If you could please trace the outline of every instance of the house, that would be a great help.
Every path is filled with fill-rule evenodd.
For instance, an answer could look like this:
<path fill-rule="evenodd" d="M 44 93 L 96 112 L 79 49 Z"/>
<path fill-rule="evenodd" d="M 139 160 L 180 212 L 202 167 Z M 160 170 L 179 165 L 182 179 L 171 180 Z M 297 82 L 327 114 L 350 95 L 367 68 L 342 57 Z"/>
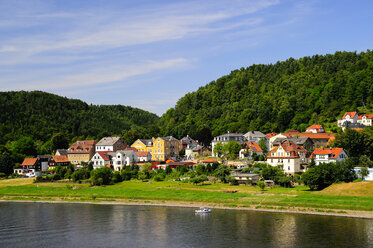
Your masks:
<path fill-rule="evenodd" d="M 244 135 L 248 141 L 252 141 L 258 143 L 259 143 L 260 140 L 263 139 L 267 141 L 268 140 L 266 135 L 262 133 L 259 131 L 250 131 L 244 134 Z"/>
<path fill-rule="evenodd" d="M 243 159 L 246 158 L 252 158 L 253 154 L 259 155 L 263 155 L 263 151 L 260 146 L 256 142 L 250 141 L 251 142 L 246 142 L 242 147 L 242 148 L 239 152 L 239 158 Z"/>
<path fill-rule="evenodd" d="M 171 158 L 175 158 L 179 156 L 180 146 L 180 141 L 175 138 L 171 136 L 166 136 L 168 137 L 159 137 L 153 140 L 153 149 L 152 160 L 157 161 L 164 161 Z"/>
<path fill-rule="evenodd" d="M 121 150 L 123 151 L 110 152 L 109 155 L 111 156 L 112 160 L 112 164 L 115 171 L 119 171 L 125 166 L 129 166 L 137 162 L 137 157 L 136 153 L 132 150 Z"/>
<path fill-rule="evenodd" d="M 149 152 L 152 156 L 153 152 L 153 139 L 137 139 L 131 146 L 131 148 L 136 148 L 137 150 L 138 151 Z"/>
<path fill-rule="evenodd" d="M 90 161 L 92 164 L 94 169 L 108 165 L 111 165 L 111 155 L 108 153 L 111 153 L 111 151 L 97 151 L 92 157 Z"/>
<path fill-rule="evenodd" d="M 67 156 L 68 154 L 68 149 L 57 149 L 55 154 L 56 156 L 60 156 L 64 155 Z"/>
<path fill-rule="evenodd" d="M 41 164 L 38 158 L 25 158 L 23 162 L 19 165 L 23 168 L 15 169 L 14 168 L 14 173 L 20 174 L 33 173 L 40 172 L 41 170 Z"/>
<path fill-rule="evenodd" d="M 341 161 L 346 160 L 344 159 L 348 158 L 347 154 L 344 152 L 343 148 L 316 148 L 313 152 L 310 157 L 310 159 L 314 159 L 314 160 L 317 166 L 318 165 L 321 163 L 325 163 Z"/>
<path fill-rule="evenodd" d="M 104 137 L 96 144 L 95 149 L 96 147 L 96 152 L 101 151 L 110 151 L 114 152 L 118 150 L 123 150 L 125 149 L 127 145 L 125 141 L 120 137 Z"/>
<path fill-rule="evenodd" d="M 367 168 L 369 173 L 366 177 L 362 178 L 364 182 L 365 181 L 373 181 L 373 168 Z M 361 168 L 363 167 L 354 167 L 354 170 L 358 178 L 361 178 L 360 171 L 361 173 Z"/>
<path fill-rule="evenodd" d="M 217 156 L 218 155 L 214 153 L 214 148 L 217 143 L 221 143 L 223 144 L 227 143 L 231 141 L 234 141 L 242 145 L 247 141 L 246 137 L 243 134 L 239 133 L 233 133 L 227 132 L 229 133 L 225 134 L 215 137 L 214 138 L 211 144 L 212 144 L 212 152 L 213 156 Z"/>
<path fill-rule="evenodd" d="M 189 160 L 191 160 L 197 157 L 205 155 L 211 155 L 211 151 L 207 148 L 201 145 L 197 144 L 189 144 L 185 150 L 185 158 Z"/>
<path fill-rule="evenodd" d="M 41 169 L 42 172 L 46 172 L 48 170 L 49 166 L 49 162 L 52 156 L 48 155 L 37 155 L 38 163 L 40 163 Z"/>
<path fill-rule="evenodd" d="M 372 126 L 373 124 L 373 114 L 362 114 L 364 115 L 360 115 L 357 119 L 357 123 L 363 124 L 365 126 Z"/>
<path fill-rule="evenodd" d="M 289 140 L 285 140 L 275 147 L 268 153 L 267 158 L 267 163 L 273 166 L 277 166 L 283 169 L 285 173 L 290 174 L 300 173 L 304 172 L 308 163 L 308 151 L 295 143 Z"/>
<path fill-rule="evenodd" d="M 357 123 L 358 116 L 357 112 L 345 112 L 345 113 L 342 118 L 342 119 L 337 120 L 338 127 L 343 127 L 343 126 L 346 122 L 351 123 Z"/>
<path fill-rule="evenodd" d="M 333 133 L 301 133 L 296 136 L 298 137 L 306 137 L 310 138 L 313 142 L 314 144 L 314 148 L 323 147 L 325 147 L 330 144 L 331 141 L 335 139 L 335 134 Z"/>
<path fill-rule="evenodd" d="M 314 149 L 314 142 L 308 137 L 301 137 L 295 136 L 297 137 L 280 138 L 276 138 L 273 142 L 273 147 L 277 146 L 281 143 L 286 140 L 288 140 L 304 148 L 310 152 L 312 152 Z"/>
<path fill-rule="evenodd" d="M 230 175 L 233 177 L 234 177 L 238 184 L 257 184 L 257 183 L 259 180 L 259 174 L 243 173 L 234 172 Z"/>
<path fill-rule="evenodd" d="M 55 168 L 57 166 L 66 166 L 70 164 L 70 162 L 67 156 L 68 155 L 54 155 L 56 156 L 52 156 L 49 161 L 49 168 Z"/>
<path fill-rule="evenodd" d="M 266 136 L 268 140 L 274 136 L 275 136 L 278 134 L 274 132 L 270 132 L 272 133 L 267 133 Z"/>
<path fill-rule="evenodd" d="M 180 140 L 180 150 L 184 150 L 186 149 L 188 145 L 194 144 L 198 144 L 198 141 L 196 141 L 189 137 L 189 135 L 188 135 L 184 137 Z"/>
<path fill-rule="evenodd" d="M 316 124 L 310 126 L 306 129 L 305 133 L 325 133 L 325 130 L 322 125 Z"/>
<path fill-rule="evenodd" d="M 150 162 L 152 157 L 151 153 L 150 152 L 136 151 L 135 152 L 137 156 L 137 162 Z"/>
<path fill-rule="evenodd" d="M 96 142 L 93 140 L 84 140 L 82 141 L 77 141 L 71 145 L 69 149 L 68 150 L 68 158 L 70 162 L 71 163 L 75 165 L 81 164 L 83 162 L 88 163 L 92 157 L 95 153 L 95 146 Z"/>
<path fill-rule="evenodd" d="M 285 135 L 281 133 L 279 134 L 277 134 L 273 136 L 270 138 L 269 139 L 269 150 L 272 150 L 274 148 L 273 143 L 277 138 L 281 138 L 286 139 L 288 136 L 289 138 L 289 135 Z"/>

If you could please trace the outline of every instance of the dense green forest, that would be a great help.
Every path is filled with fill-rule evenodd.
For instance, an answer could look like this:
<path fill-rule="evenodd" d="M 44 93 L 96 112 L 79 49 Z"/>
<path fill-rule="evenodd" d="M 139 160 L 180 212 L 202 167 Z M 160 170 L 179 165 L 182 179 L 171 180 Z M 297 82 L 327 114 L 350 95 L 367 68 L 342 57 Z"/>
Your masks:
<path fill-rule="evenodd" d="M 141 135 L 148 136 L 157 135 L 159 131 L 157 127 L 157 122 L 159 118 L 156 115 L 143 110 L 131 107 L 119 105 L 90 105 L 80 100 L 69 99 L 52 94 L 38 91 L 27 92 L 23 91 L 17 92 L 0 92 L 0 145 L 4 145 L 8 142 L 17 140 L 23 137 L 30 137 L 35 141 L 45 142 L 50 140 L 54 134 L 61 133 L 69 142 L 75 139 L 80 138 L 100 139 L 101 137 L 109 135 L 115 135 L 126 136 L 134 130 Z"/>
<path fill-rule="evenodd" d="M 336 120 L 346 111 L 370 112 L 373 108 L 373 52 L 368 50 L 367 52 L 337 52 L 333 55 L 329 54 L 324 56 L 318 55 L 296 59 L 291 58 L 285 61 L 267 65 L 259 64 L 233 71 L 228 75 L 220 78 L 200 88 L 195 92 L 187 94 L 178 101 L 175 107 L 168 110 L 160 119 L 159 126 L 163 135 L 172 135 L 179 138 L 187 134 L 195 137 L 202 130 L 210 129 L 213 136 L 219 135 L 231 131 L 245 132 L 251 130 L 259 130 L 263 132 L 277 131 L 283 131 L 287 129 L 297 129 L 304 132 L 307 125 L 317 123 L 324 124 L 329 130 L 336 126 Z"/>

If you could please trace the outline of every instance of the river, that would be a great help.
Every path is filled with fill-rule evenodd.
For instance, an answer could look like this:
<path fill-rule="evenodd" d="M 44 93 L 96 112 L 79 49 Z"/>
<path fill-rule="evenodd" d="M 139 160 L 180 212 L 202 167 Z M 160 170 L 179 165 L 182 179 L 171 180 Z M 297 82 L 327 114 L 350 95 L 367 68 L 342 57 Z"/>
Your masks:
<path fill-rule="evenodd" d="M 0 247 L 146 247 L 253 247 L 257 248 L 266 247 L 373 247 L 373 220 L 369 219 L 311 215 L 249 211 L 213 209 L 211 214 L 205 215 L 196 215 L 193 208 L 171 207 L 110 205 L 35 203 L 14 203 L 2 202 L 0 206 Z"/>

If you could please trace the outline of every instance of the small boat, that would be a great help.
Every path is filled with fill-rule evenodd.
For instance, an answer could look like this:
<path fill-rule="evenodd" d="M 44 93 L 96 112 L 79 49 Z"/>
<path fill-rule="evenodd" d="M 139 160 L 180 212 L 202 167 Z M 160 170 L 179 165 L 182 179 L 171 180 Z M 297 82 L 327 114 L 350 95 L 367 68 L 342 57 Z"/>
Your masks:
<path fill-rule="evenodd" d="M 202 207 L 200 209 L 196 210 L 195 209 L 195 213 L 199 214 L 210 213 L 211 213 L 211 209 L 210 208 Z"/>

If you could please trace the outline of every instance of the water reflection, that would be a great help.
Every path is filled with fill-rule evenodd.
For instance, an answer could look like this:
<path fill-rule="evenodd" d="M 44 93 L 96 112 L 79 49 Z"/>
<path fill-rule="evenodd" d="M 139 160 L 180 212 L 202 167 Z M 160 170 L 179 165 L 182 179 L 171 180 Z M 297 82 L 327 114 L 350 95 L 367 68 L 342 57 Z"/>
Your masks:
<path fill-rule="evenodd" d="M 332 247 L 366 247 L 373 246 L 373 220 L 364 219 L 277 213 L 272 213 L 213 209 L 212 214 L 195 215 L 193 208 L 182 208 L 135 206 L 124 206 L 69 204 L 13 203 L 0 203 L 0 233 L 1 247 Z"/>

